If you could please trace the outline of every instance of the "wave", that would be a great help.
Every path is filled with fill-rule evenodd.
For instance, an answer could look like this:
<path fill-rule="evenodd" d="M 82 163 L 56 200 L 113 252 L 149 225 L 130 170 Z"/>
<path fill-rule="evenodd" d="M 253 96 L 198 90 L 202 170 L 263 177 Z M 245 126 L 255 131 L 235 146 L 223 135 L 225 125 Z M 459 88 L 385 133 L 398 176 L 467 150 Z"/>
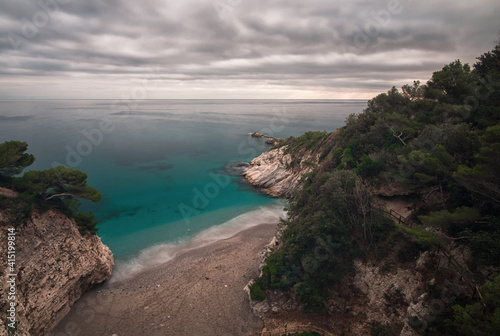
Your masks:
<path fill-rule="evenodd" d="M 242 231 L 264 223 L 275 223 L 279 222 L 280 218 L 286 218 L 286 213 L 283 208 L 285 204 L 280 200 L 271 205 L 260 207 L 256 209 L 237 216 L 226 222 L 211 227 L 201 232 L 190 238 L 180 242 L 159 244 L 146 248 L 140 251 L 137 257 L 127 261 L 120 261 L 116 262 L 111 279 L 108 281 L 111 283 L 122 281 L 131 278 L 147 269 L 154 267 L 174 259 L 176 255 L 182 252 L 208 245 L 214 242 L 230 238 Z"/>

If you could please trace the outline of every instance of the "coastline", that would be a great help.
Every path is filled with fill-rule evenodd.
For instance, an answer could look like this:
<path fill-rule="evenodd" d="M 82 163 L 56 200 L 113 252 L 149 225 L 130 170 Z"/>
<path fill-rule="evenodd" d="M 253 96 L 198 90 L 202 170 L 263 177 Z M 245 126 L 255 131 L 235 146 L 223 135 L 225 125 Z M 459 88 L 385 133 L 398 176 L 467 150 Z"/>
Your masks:
<path fill-rule="evenodd" d="M 59 336 L 77 334 L 81 336 L 88 336 L 110 335 L 121 336 L 145 334 L 150 335 L 254 335 L 262 330 L 262 321 L 252 312 L 247 294 L 243 289 L 250 279 L 258 277 L 259 254 L 273 238 L 276 232 L 277 224 L 264 223 L 243 230 L 228 238 L 219 240 L 205 245 L 180 252 L 171 260 L 140 273 L 128 279 L 105 284 L 87 293 L 72 307 L 70 312 L 50 334 Z"/>

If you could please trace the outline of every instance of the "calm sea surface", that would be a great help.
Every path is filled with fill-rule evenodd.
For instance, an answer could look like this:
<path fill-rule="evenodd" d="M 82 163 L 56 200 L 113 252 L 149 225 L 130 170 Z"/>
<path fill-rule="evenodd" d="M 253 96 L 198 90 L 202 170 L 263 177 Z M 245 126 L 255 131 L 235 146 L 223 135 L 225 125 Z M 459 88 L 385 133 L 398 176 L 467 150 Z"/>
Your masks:
<path fill-rule="evenodd" d="M 367 105 L 365 100 L 152 100 L 123 102 L 110 100 L 0 101 L 0 141 L 21 140 L 29 144 L 29 152 L 36 156 L 36 162 L 29 169 L 46 169 L 59 164 L 85 171 L 88 175 L 88 183 L 103 193 L 103 199 L 97 203 L 83 202 L 82 209 L 94 211 L 99 221 L 99 236 L 112 250 L 119 264 L 143 265 L 152 259 L 160 261 L 170 258 L 177 245 L 190 239 L 197 239 L 201 242 L 230 235 L 240 229 L 264 222 L 276 221 L 283 215 L 283 202 L 260 194 L 241 181 L 240 172 L 234 164 L 238 161 L 249 161 L 270 147 L 263 140 L 249 137 L 249 133 L 257 131 L 280 138 L 299 135 L 308 130 L 321 130 L 332 131 L 343 125 L 346 117 L 352 113 L 359 113 Z"/>

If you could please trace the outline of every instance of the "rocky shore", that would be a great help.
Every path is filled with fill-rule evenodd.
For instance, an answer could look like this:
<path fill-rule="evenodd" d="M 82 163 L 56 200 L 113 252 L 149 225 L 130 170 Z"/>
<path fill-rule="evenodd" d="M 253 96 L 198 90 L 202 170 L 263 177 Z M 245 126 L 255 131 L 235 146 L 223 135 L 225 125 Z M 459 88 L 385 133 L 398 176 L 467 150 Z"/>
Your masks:
<path fill-rule="evenodd" d="M 279 144 L 279 140 L 277 138 L 267 135 L 258 132 L 254 132 L 250 134 L 252 136 L 250 137 L 260 138 L 264 138 L 266 139 L 265 143 L 271 145 L 275 145 L 275 146 Z"/>
<path fill-rule="evenodd" d="M 304 175 L 313 171 L 319 160 L 319 156 L 309 152 L 303 154 L 300 159 L 295 159 L 291 154 L 287 153 L 288 146 L 284 146 L 267 151 L 251 161 L 248 168 L 243 174 L 248 181 L 262 191 L 274 197 L 290 198 L 299 186 Z"/>
<path fill-rule="evenodd" d="M 110 277 L 114 262 L 112 254 L 108 247 L 103 244 L 98 236 L 89 234 L 82 237 L 75 222 L 58 211 L 53 209 L 47 211 L 43 213 L 34 212 L 26 223 L 13 226 L 10 220 L 8 210 L 4 209 L 0 212 L 0 225 L 2 232 L 0 244 L 0 254 L 2 255 L 0 297 L 0 311 L 5 312 L 13 300 L 16 304 L 15 319 L 17 327 L 15 335 L 32 336 L 47 335 L 69 311 L 71 306 L 91 287 L 104 281 Z M 15 234 L 15 264 L 7 264 L 7 260 L 2 256 L 7 256 L 8 237 L 3 234 L 10 228 Z M 9 301 L 5 285 L 10 278 L 8 274 L 15 274 L 15 298 Z M 0 321 L 0 335 L 7 334 L 3 317 Z"/>

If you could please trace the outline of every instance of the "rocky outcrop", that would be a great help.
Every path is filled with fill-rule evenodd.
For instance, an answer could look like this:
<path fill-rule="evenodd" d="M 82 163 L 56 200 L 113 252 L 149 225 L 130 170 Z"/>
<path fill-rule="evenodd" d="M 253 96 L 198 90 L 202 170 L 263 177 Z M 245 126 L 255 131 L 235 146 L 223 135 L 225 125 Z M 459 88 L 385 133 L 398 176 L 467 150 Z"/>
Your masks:
<path fill-rule="evenodd" d="M 251 137 L 258 138 L 265 138 L 266 140 L 265 142 L 266 144 L 275 145 L 275 146 L 279 144 L 279 140 L 277 138 L 267 135 L 258 132 L 254 132 L 250 134 Z"/>
<path fill-rule="evenodd" d="M 6 260 L 8 243 L 7 234 L 9 228 L 15 227 L 15 260 L 14 271 L 17 275 L 15 284 L 16 294 L 16 322 L 18 322 L 16 335 L 47 335 L 68 312 L 73 303 L 86 291 L 94 285 L 102 282 L 109 278 L 114 264 L 113 255 L 107 246 L 103 244 L 98 236 L 89 234 L 82 236 L 78 230 L 75 221 L 56 210 L 52 209 L 42 213 L 34 212 L 26 223 L 14 226 L 8 221 L 9 216 L 7 210 L 0 211 L 0 252 L 2 263 L 1 267 L 0 310 L 4 317 L 10 302 L 7 295 L 10 289 L 7 282 L 9 273 L 13 273 L 9 268 Z M 0 325 L 0 336 L 5 330 L 5 326 Z"/>
<path fill-rule="evenodd" d="M 392 272 L 381 272 L 379 265 L 367 264 L 359 261 L 355 263 L 356 271 L 356 275 L 354 281 L 355 285 L 366 295 L 367 301 L 363 306 L 364 311 L 368 320 L 381 322 L 382 324 L 399 325 L 399 330 L 402 324 L 405 331 L 404 335 L 419 335 L 408 324 L 409 316 L 413 315 L 408 307 L 415 302 L 422 301 L 425 287 L 425 283 L 421 274 L 414 269 L 406 269 L 398 267 Z M 423 260 L 428 256 L 426 254 L 419 257 Z"/>
<path fill-rule="evenodd" d="M 283 146 L 278 148 L 269 150 L 251 161 L 249 167 L 243 174 L 249 182 L 271 196 L 289 198 L 299 186 L 304 175 L 313 171 L 319 160 L 319 156 L 309 152 L 304 153 L 300 158 L 294 158 L 287 150 L 288 146 Z"/>
<path fill-rule="evenodd" d="M 250 134 L 252 137 L 261 138 L 259 137 L 264 137 L 264 134 L 258 132 L 254 132 Z"/>

